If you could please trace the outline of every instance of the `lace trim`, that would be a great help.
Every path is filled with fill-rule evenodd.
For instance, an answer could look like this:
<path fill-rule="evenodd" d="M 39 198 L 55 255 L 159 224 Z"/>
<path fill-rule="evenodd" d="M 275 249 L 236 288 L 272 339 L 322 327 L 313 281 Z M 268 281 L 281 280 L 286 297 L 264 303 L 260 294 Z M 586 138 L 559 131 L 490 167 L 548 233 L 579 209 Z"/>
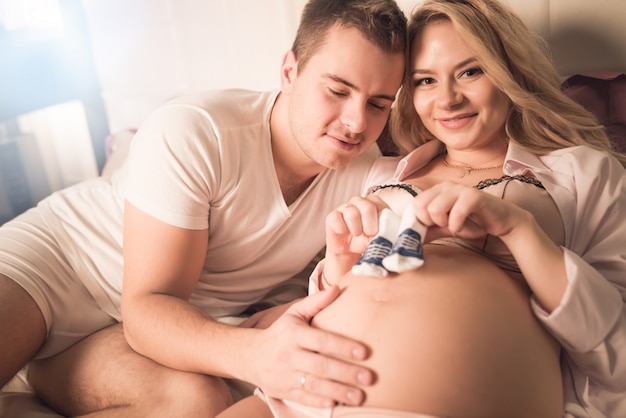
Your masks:
<path fill-rule="evenodd" d="M 534 185 L 542 189 L 546 189 L 541 182 L 533 178 L 525 177 L 521 175 L 510 176 L 508 175 L 504 175 L 499 178 L 489 179 L 481 181 L 474 187 L 480 190 L 490 186 L 496 185 L 503 182 L 515 180 Z M 396 183 L 390 184 L 378 185 L 372 188 L 368 194 L 372 194 L 384 189 L 391 188 L 395 188 L 404 190 L 412 196 L 416 197 L 419 191 L 414 189 L 412 185 L 405 183 Z"/>
<path fill-rule="evenodd" d="M 517 180 L 526 183 L 534 185 L 540 188 L 545 190 L 545 188 L 541 182 L 535 179 L 526 177 L 519 175 L 511 176 L 505 175 L 501 177 L 494 179 L 490 179 L 484 180 L 480 182 L 474 187 L 481 190 L 487 187 L 495 185 L 505 181 Z"/>
<path fill-rule="evenodd" d="M 370 193 L 372 194 L 386 188 L 396 188 L 404 190 L 413 196 L 413 197 L 417 196 L 418 192 L 409 184 L 403 183 L 396 183 L 394 184 L 388 184 L 375 186 L 371 191 Z"/>

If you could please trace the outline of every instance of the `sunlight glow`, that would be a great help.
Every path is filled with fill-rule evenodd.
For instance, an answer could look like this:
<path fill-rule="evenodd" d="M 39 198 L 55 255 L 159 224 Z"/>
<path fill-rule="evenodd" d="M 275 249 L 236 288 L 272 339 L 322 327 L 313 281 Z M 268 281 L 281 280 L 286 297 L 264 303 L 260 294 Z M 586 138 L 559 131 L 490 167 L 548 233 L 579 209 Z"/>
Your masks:
<path fill-rule="evenodd" d="M 58 30 L 63 27 L 63 18 L 60 6 L 58 0 L 0 0 L 0 28 L 7 32 L 28 29 Z"/>

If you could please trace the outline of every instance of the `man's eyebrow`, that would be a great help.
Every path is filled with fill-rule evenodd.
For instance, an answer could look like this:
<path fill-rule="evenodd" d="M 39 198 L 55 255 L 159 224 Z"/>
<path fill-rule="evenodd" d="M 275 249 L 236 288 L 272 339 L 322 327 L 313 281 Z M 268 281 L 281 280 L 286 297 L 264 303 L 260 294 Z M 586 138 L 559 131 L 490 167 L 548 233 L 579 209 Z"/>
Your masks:
<path fill-rule="evenodd" d="M 323 74 L 324 78 L 325 77 L 342 84 L 351 89 L 358 92 L 360 89 L 352 83 L 336 75 L 329 73 Z M 393 102 L 397 97 L 384 94 L 373 95 L 372 98 L 387 100 Z"/>

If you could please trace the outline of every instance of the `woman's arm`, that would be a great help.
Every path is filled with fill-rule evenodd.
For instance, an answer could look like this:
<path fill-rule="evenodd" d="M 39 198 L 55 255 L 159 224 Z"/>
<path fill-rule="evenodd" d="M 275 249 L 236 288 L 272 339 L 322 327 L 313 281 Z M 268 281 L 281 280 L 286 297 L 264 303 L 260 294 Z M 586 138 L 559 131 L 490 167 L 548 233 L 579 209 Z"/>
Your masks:
<path fill-rule="evenodd" d="M 626 211 L 626 172 L 618 161 L 601 153 L 595 154 L 587 149 L 575 150 L 574 172 L 575 196 L 575 207 L 568 218 L 570 229 L 568 246 L 563 250 L 568 282 L 568 286 L 559 307 L 551 312 L 545 312 L 534 303 L 533 308 L 538 317 L 568 352 L 569 357 L 581 371 L 590 378 L 591 391 L 598 392 L 598 385 L 617 393 L 626 391 L 626 363 L 625 359 L 626 339 L 626 236 L 626 223 L 623 218 Z"/>
<path fill-rule="evenodd" d="M 489 234 L 500 238 L 510 250 L 536 299 L 547 311 L 551 311 L 558 306 L 567 286 L 567 279 L 562 250 L 542 230 L 531 213 L 510 202 L 498 198 L 471 187 L 456 183 L 446 182 L 437 185 L 420 193 L 414 200 L 414 207 L 417 219 L 429 226 L 429 240 L 438 235 L 449 235 L 470 239 L 482 237 Z"/>
<path fill-rule="evenodd" d="M 441 234 L 451 234 L 469 238 L 476 238 L 487 233 L 500 237 L 511 251 L 533 293 L 532 300 L 538 317 L 568 352 L 579 368 L 589 377 L 614 391 L 626 391 L 626 363 L 620 356 L 626 346 L 626 310 L 620 289 L 626 289 L 626 225 L 623 221 L 623 214 L 626 209 L 626 192 L 623 175 L 617 182 L 600 182 L 605 188 L 589 183 L 596 193 L 587 193 L 587 201 L 578 205 L 584 207 L 569 245 L 576 248 L 569 249 L 558 247 L 547 237 L 528 212 L 510 203 L 465 186 L 450 184 L 438 185 L 420 194 L 414 201 L 417 218 L 437 228 L 430 228 L 429 232 L 439 229 Z M 609 200 L 600 196 L 606 192 L 606 188 L 617 190 Z"/>

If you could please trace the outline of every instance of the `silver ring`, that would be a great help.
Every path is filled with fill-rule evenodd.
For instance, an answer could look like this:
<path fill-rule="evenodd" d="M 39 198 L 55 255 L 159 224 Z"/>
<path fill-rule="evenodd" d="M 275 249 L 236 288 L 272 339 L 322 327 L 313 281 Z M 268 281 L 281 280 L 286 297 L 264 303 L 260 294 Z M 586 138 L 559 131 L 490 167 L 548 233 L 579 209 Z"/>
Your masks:
<path fill-rule="evenodd" d="M 302 389 L 305 390 L 305 386 L 307 378 L 306 379 L 306 374 L 303 374 L 300 379 L 300 384 Z"/>

